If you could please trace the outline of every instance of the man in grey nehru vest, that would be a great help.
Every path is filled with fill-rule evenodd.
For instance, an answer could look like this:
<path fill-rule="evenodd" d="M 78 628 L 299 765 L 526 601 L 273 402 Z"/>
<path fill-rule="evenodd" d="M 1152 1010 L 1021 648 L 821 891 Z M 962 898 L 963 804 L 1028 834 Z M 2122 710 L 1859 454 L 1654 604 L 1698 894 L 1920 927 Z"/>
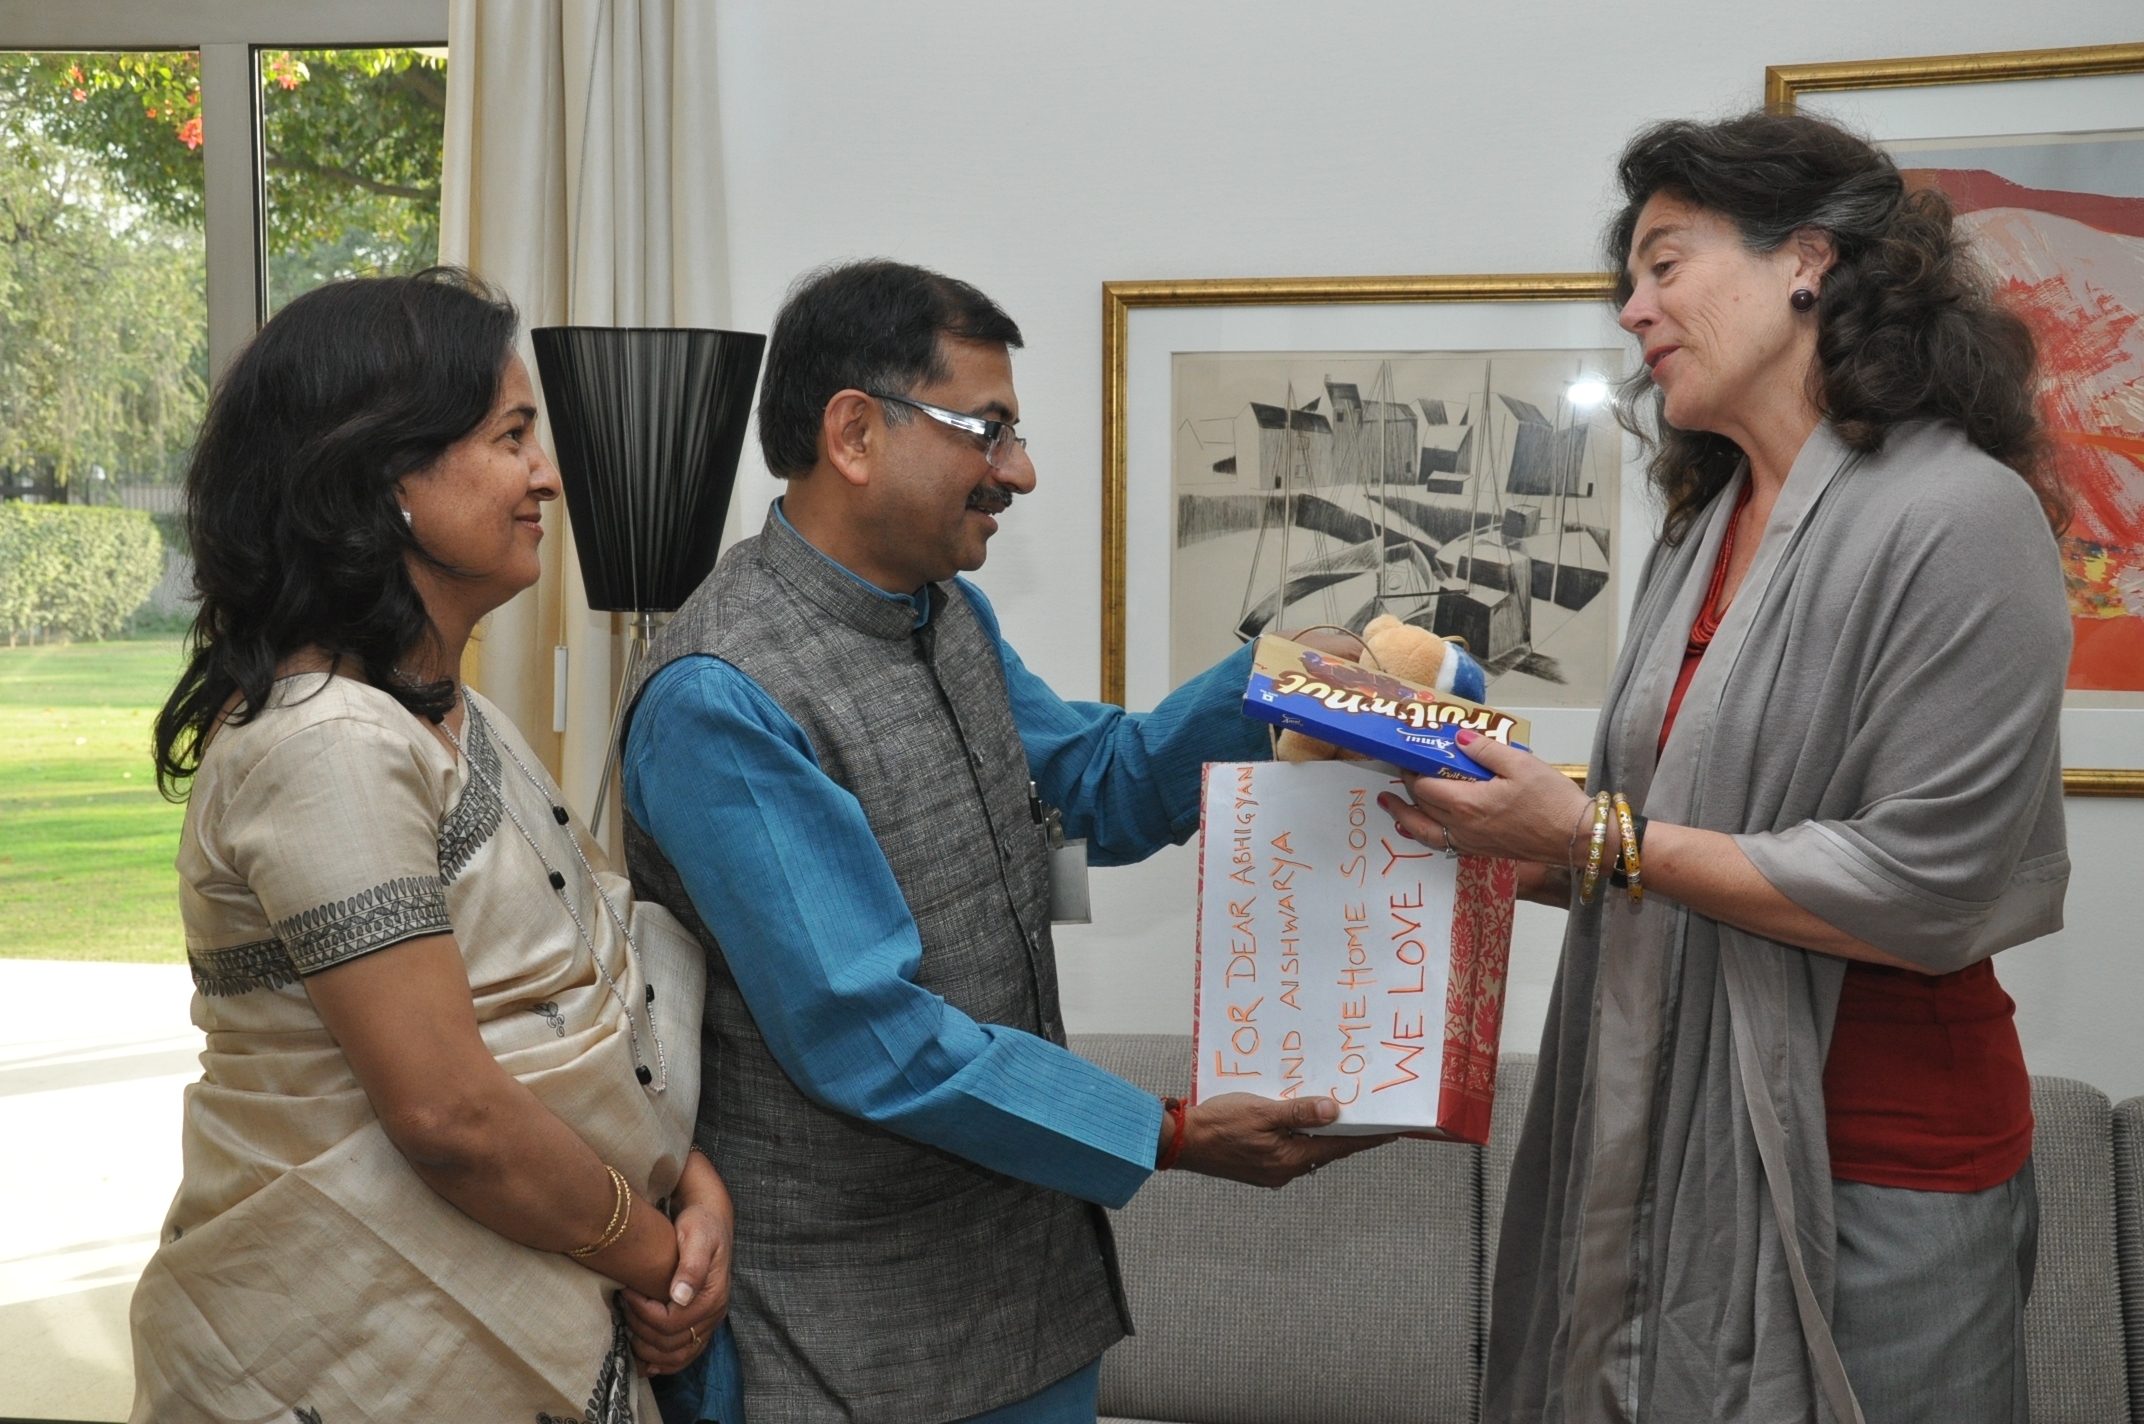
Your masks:
<path fill-rule="evenodd" d="M 912 266 L 868 261 L 813 273 L 792 292 L 771 333 L 758 415 L 767 466 L 789 483 L 758 536 L 736 545 L 658 637 L 633 699 L 626 757 L 627 849 L 636 888 L 680 915 L 710 951 L 698 1139 L 737 1195 L 732 1320 L 749 1424 L 828 1420 L 920 1424 L 971 1419 L 1093 1422 L 1100 1354 L 1131 1330 L 1103 1206 L 1121 1206 L 1160 1165 L 1274 1186 L 1374 1142 L 1300 1135 L 1336 1115 L 1331 1101 L 1224 1096 L 1187 1109 L 1160 1102 L 1065 1050 L 1050 926 L 1046 804 L 1099 865 L 1133 862 L 1197 829 L 1201 763 L 1264 757 L 1268 734 L 1238 713 L 1251 650 L 1229 658 L 1144 715 L 1057 698 L 1004 641 L 990 603 L 966 580 L 1017 495 L 1034 489 L 1008 353 L 1022 342 L 1014 321 L 974 287 Z"/>

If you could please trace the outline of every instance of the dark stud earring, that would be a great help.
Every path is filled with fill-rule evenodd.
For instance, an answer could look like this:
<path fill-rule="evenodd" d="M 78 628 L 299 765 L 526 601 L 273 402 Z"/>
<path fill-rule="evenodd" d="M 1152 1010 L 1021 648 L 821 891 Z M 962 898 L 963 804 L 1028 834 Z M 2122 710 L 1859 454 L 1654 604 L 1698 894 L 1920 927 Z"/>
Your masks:
<path fill-rule="evenodd" d="M 1813 290 L 1806 288 L 1798 288 L 1790 295 L 1790 305 L 1796 312 L 1808 312 L 1817 305 L 1817 295 Z"/>

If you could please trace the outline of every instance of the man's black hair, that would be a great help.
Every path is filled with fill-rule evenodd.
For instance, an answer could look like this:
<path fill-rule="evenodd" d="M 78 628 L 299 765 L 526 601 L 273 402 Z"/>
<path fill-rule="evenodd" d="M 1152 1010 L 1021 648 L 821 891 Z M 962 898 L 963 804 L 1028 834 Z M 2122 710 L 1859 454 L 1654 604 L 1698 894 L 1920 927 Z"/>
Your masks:
<path fill-rule="evenodd" d="M 1018 348 L 1024 343 L 1016 323 L 984 293 L 964 282 L 912 265 L 877 259 L 824 267 L 799 278 L 778 314 L 768 343 L 758 411 L 759 438 L 768 471 L 787 480 L 808 474 L 818 459 L 818 438 L 827 404 L 838 391 L 851 389 L 900 395 L 948 377 L 939 342 L 944 337 Z M 888 403 L 883 410 L 889 424 L 904 424 L 913 412 Z"/>

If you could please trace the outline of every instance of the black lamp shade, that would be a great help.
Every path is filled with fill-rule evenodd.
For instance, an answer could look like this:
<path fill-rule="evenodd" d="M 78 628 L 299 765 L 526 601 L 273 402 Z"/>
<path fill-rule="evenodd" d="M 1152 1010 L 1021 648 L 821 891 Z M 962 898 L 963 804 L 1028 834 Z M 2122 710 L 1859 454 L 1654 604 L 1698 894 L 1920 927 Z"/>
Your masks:
<path fill-rule="evenodd" d="M 714 566 L 766 339 L 758 334 L 703 329 L 575 327 L 534 328 L 531 333 L 589 607 L 603 611 L 674 612 Z"/>

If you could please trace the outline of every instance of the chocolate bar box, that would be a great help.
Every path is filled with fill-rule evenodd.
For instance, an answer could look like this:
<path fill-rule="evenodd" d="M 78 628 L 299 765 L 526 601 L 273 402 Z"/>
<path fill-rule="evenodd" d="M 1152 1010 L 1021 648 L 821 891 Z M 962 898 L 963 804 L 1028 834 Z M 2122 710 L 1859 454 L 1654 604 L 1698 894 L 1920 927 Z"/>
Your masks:
<path fill-rule="evenodd" d="M 1271 634 L 1259 638 L 1243 705 L 1245 715 L 1412 771 L 1458 779 L 1487 780 L 1491 775 L 1458 747 L 1456 732 L 1465 727 L 1519 749 L 1530 749 L 1529 721 L 1450 694 L 1418 688 L 1386 674 Z"/>

